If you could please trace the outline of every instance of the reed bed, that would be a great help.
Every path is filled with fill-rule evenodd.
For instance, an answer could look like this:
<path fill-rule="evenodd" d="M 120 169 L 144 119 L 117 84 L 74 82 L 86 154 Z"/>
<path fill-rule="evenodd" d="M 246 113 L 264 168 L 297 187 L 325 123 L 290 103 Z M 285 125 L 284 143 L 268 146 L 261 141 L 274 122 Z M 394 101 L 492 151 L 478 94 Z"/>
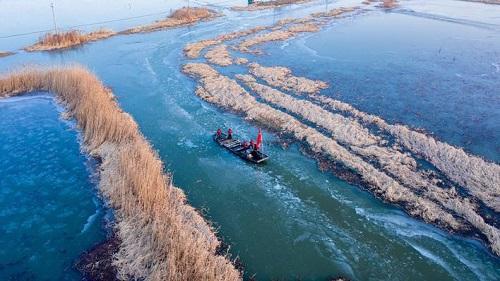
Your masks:
<path fill-rule="evenodd" d="M 192 24 L 203 20 L 207 20 L 219 16 L 216 12 L 210 9 L 199 7 L 184 7 L 175 11 L 168 17 L 150 24 L 135 27 L 121 32 L 121 33 L 125 34 L 142 33 L 155 31 L 163 29 L 177 27 Z"/>
<path fill-rule="evenodd" d="M 262 79 L 267 83 L 272 86 L 277 87 L 286 91 L 292 91 L 298 94 L 315 94 L 319 93 L 323 89 L 328 88 L 328 84 L 325 82 L 317 80 L 313 80 L 303 77 L 293 76 L 291 70 L 285 67 L 265 67 L 260 65 L 256 63 L 250 63 L 249 66 L 249 72 L 253 75 Z"/>
<path fill-rule="evenodd" d="M 81 45 L 86 43 L 103 39 L 116 35 L 116 32 L 106 29 L 101 29 L 95 32 L 85 33 L 76 30 L 65 32 L 49 33 L 40 38 L 38 42 L 31 46 L 26 47 L 25 50 L 29 52 L 40 51 L 60 50 L 69 48 Z"/>
<path fill-rule="evenodd" d="M 272 28 L 268 28 L 270 31 L 266 33 L 257 35 L 253 37 L 245 39 L 238 45 L 237 49 L 243 52 L 258 54 L 263 53 L 259 50 L 251 50 L 250 48 L 260 44 L 275 41 L 282 41 L 294 37 L 303 32 L 318 32 L 320 26 L 330 19 L 337 17 L 347 12 L 351 12 L 359 8 L 357 7 L 350 7 L 348 8 L 343 7 L 334 9 L 327 12 L 314 13 L 307 17 L 295 19 L 286 19 L 280 22 Z M 295 23 L 287 28 L 283 28 L 290 23 Z"/>
<path fill-rule="evenodd" d="M 333 161 L 341 163 L 361 176 L 363 180 L 375 194 L 390 202 L 402 205 L 411 215 L 420 217 L 426 221 L 452 229 L 461 229 L 461 223 L 431 200 L 417 196 L 408 188 L 402 185 L 361 158 L 352 153 L 332 139 L 322 134 L 315 129 L 307 126 L 290 115 L 259 102 L 235 81 L 218 73 L 215 69 L 206 64 L 200 63 L 189 63 L 182 68 L 185 73 L 197 79 L 200 83 L 195 93 L 208 102 L 241 114 L 248 120 L 263 124 L 277 131 L 286 133 L 307 144 L 312 151 L 328 158 Z"/>
<path fill-rule="evenodd" d="M 74 117 L 83 137 L 83 146 L 89 154 L 101 160 L 99 189 L 116 212 L 117 233 L 121 241 L 119 252 L 114 256 L 120 280 L 241 280 L 240 274 L 226 256 L 217 255 L 216 251 L 220 244 L 211 226 L 187 203 L 183 191 L 172 185 L 170 176 L 164 172 L 164 166 L 156 153 L 139 131 L 136 123 L 129 115 L 121 110 L 110 91 L 91 73 L 79 66 L 56 68 L 28 68 L 2 76 L 0 80 L 0 97 L 7 97 L 37 90 L 48 91 L 54 93 L 58 101 L 65 106 L 69 116 Z"/>
<path fill-rule="evenodd" d="M 189 43 L 185 46 L 184 51 L 185 55 L 189 58 L 198 58 L 200 54 L 205 48 L 226 42 L 232 40 L 236 39 L 256 33 L 269 28 L 264 26 L 258 26 L 250 29 L 246 29 L 242 31 L 237 31 L 220 35 L 212 39 L 208 39 L 195 42 Z"/>
<path fill-rule="evenodd" d="M 212 48 L 205 54 L 205 58 L 206 58 L 208 62 L 222 66 L 228 66 L 233 64 L 233 60 L 228 50 L 226 45 L 222 44 Z"/>
<path fill-rule="evenodd" d="M 301 100 L 283 93 L 268 86 L 260 84 L 250 75 L 237 75 L 250 89 L 261 97 L 264 101 L 284 109 L 297 115 L 302 119 L 312 123 L 317 126 L 324 128 L 331 134 L 336 141 L 344 145 L 353 153 L 368 161 L 375 161 L 386 174 L 394 178 L 401 184 L 413 191 L 416 195 L 432 200 L 451 215 L 456 215 L 485 235 L 494 249 L 498 250 L 500 243 L 500 233 L 498 229 L 486 223 L 482 217 L 476 213 L 477 206 L 471 203 L 469 199 L 459 195 L 454 188 L 442 188 L 426 174 L 417 170 L 416 161 L 410 155 L 404 154 L 392 147 L 386 147 L 379 137 L 370 134 L 367 129 L 361 126 L 357 121 L 329 112 L 307 100 Z"/>
<path fill-rule="evenodd" d="M 497 212 L 500 212 L 500 166 L 494 163 L 488 162 L 479 157 L 466 153 L 463 149 L 455 147 L 425 134 L 411 129 L 406 126 L 397 124 L 393 125 L 389 124 L 379 117 L 362 112 L 345 103 L 326 97 L 313 97 L 319 102 L 333 110 L 342 111 L 348 113 L 362 121 L 368 124 L 372 124 L 394 136 L 399 143 L 412 152 L 422 157 L 431 163 L 453 181 L 469 190 L 470 194 L 479 199 L 485 204 Z"/>

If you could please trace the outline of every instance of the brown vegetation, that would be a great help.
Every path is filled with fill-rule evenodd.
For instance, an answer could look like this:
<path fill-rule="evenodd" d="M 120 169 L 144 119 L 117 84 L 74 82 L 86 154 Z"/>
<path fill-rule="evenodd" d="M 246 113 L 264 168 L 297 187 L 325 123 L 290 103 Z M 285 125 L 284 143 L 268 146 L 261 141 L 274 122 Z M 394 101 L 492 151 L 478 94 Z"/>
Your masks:
<path fill-rule="evenodd" d="M 222 44 L 215 47 L 211 49 L 206 53 L 205 58 L 211 63 L 216 64 L 222 66 L 227 66 L 233 64 L 233 60 L 229 53 L 229 52 L 226 45 Z"/>
<path fill-rule="evenodd" d="M 260 65 L 256 63 L 250 63 L 249 66 L 251 74 L 262 79 L 267 83 L 272 86 L 280 88 L 287 91 L 292 91 L 299 94 L 316 94 L 320 92 L 320 90 L 328 88 L 328 84 L 322 81 L 316 80 L 311 80 L 304 77 L 299 77 L 293 76 L 291 70 L 285 67 L 265 67 Z"/>
<path fill-rule="evenodd" d="M 104 87 L 96 77 L 81 67 L 48 68 L 36 68 L 26 69 L 0 77 L 0 97 L 6 97 L 36 90 L 48 91 L 54 93 L 58 101 L 65 106 L 70 116 L 74 117 L 82 134 L 84 147 L 89 154 L 101 160 L 99 189 L 115 211 L 117 223 L 116 230 L 121 243 L 119 251 L 115 254 L 113 263 L 118 269 L 119 279 L 127 280 L 241 280 L 240 274 L 226 257 L 215 254 L 220 243 L 211 227 L 192 207 L 187 204 L 185 194 L 179 189 L 172 185 L 170 176 L 164 173 L 164 166 L 157 154 L 139 131 L 136 123 L 129 115 L 120 109 L 110 90 Z"/>
<path fill-rule="evenodd" d="M 97 31 L 88 33 L 83 33 L 79 31 L 73 31 L 53 33 L 49 33 L 40 38 L 38 42 L 31 46 L 25 48 L 25 50 L 31 52 L 36 51 L 40 51 L 59 50 L 73 47 L 81 45 L 85 43 L 98 40 L 107 38 L 112 36 L 116 34 L 116 33 L 110 30 L 102 29 Z"/>
<path fill-rule="evenodd" d="M 128 34 L 150 32 L 159 30 L 163 29 L 177 27 L 192 24 L 204 20 L 208 20 L 219 15 L 214 11 L 206 8 L 194 7 L 186 8 L 188 7 L 184 7 L 179 9 L 174 12 L 168 17 L 162 20 L 157 21 L 151 24 L 144 25 L 128 29 L 119 33 Z"/>

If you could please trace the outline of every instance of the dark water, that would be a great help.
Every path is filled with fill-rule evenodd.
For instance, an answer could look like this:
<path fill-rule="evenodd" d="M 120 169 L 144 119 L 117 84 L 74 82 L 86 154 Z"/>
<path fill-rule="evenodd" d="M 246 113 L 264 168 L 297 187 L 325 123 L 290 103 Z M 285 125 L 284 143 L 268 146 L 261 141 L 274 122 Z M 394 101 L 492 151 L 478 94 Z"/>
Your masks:
<path fill-rule="evenodd" d="M 249 165 L 224 152 L 212 142 L 210 135 L 218 126 L 231 127 L 245 139 L 254 136 L 256 129 L 237 116 L 223 112 L 199 100 L 194 94 L 195 83 L 180 72 L 181 65 L 186 62 L 181 50 L 185 44 L 232 30 L 275 21 L 283 16 L 305 14 L 312 10 L 324 10 L 323 4 L 305 8 L 263 12 L 261 16 L 228 12 L 228 17 L 192 27 L 141 35 L 115 37 L 68 52 L 47 54 L 21 54 L 0 61 L 1 70 L 23 63 L 34 62 L 45 64 L 77 62 L 87 66 L 112 88 L 121 106 L 135 118 L 145 136 L 149 139 L 173 174 L 175 184 L 185 190 L 192 205 L 203 210 L 218 227 L 221 234 L 231 245 L 231 253 L 240 257 L 249 276 L 255 273 L 258 280 L 284 279 L 323 280 L 330 276 L 343 275 L 355 280 L 496 280 L 500 278 L 500 261 L 489 253 L 478 241 L 449 234 L 407 216 L 398 208 L 382 203 L 371 195 L 327 173 L 320 172 L 315 162 L 302 154 L 296 144 L 285 150 L 275 143 L 275 137 L 265 131 L 265 149 L 273 158 L 266 166 L 258 167 Z M 371 12 L 344 20 L 324 31 L 284 43 L 269 44 L 264 48 L 268 54 L 256 60 L 267 66 L 273 54 L 272 64 L 289 66 L 298 74 L 328 81 L 333 86 L 327 92 L 368 112 L 382 116 L 391 121 L 422 127 L 435 133 L 442 139 L 493 160 L 498 161 L 498 94 L 499 78 L 491 64 L 499 61 L 498 31 L 491 29 L 396 13 Z M 71 144 L 51 143 L 52 152 L 43 156 L 54 157 L 73 146 L 87 195 L 69 192 L 68 196 L 80 197 L 79 204 L 87 204 L 89 211 L 75 227 L 75 233 L 80 231 L 86 220 L 96 209 L 92 202 L 93 194 L 84 166 L 85 160 L 78 152 L 76 134 L 70 130 Z M 10 138 L 20 131 L 20 139 L 32 130 L 7 110 L 0 108 L 0 113 L 8 117 L 9 127 L 1 132 Z M 52 129 L 68 126 L 58 120 L 55 109 L 37 107 L 37 113 L 52 114 L 53 122 L 44 122 Z M 72 257 L 61 258 L 55 254 L 45 259 L 68 264 Z M 68 177 L 52 172 L 53 181 L 66 181 Z M 33 174 L 42 173 L 47 168 L 36 163 Z M 57 197 L 53 191 L 53 199 L 65 205 L 72 200 Z M 59 166 L 73 168 L 78 165 L 57 160 Z M 18 110 L 26 116 L 34 110 Z M 7 157 L 0 153 L 0 161 L 9 161 Z M 56 238 L 65 231 L 49 234 Z M 26 260 L 20 260 L 20 266 L 28 266 Z M 103 237 L 95 235 L 93 243 Z M 27 219 L 33 212 L 21 216 Z M 56 208 L 56 214 L 65 208 Z M 83 249 L 89 246 L 79 242 Z M 461 39 L 451 40 L 459 35 Z"/>

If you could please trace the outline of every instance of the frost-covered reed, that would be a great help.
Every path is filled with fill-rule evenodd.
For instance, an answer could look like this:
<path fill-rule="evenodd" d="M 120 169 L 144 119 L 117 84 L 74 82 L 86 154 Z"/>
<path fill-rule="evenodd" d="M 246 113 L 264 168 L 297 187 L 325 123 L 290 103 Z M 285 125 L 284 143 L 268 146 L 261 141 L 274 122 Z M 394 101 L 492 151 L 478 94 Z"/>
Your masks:
<path fill-rule="evenodd" d="M 240 273 L 236 270 L 227 257 L 218 255 L 216 251 L 220 244 L 211 226 L 187 202 L 183 192 L 172 185 L 170 176 L 164 172 L 164 166 L 157 154 L 139 131 L 136 123 L 129 115 L 121 110 L 109 89 L 103 86 L 96 76 L 79 66 L 57 68 L 28 68 L 2 76 L 0 80 L 0 97 L 7 97 L 37 90 L 48 91 L 54 93 L 58 101 L 65 106 L 69 116 L 74 117 L 82 134 L 84 147 L 90 155 L 101 160 L 99 189 L 116 212 L 117 230 L 121 243 L 114 261 L 121 280 L 241 280 Z"/>
<path fill-rule="evenodd" d="M 328 88 L 328 84 L 325 82 L 317 80 L 313 80 L 303 77 L 293 76 L 291 70 L 285 67 L 268 67 L 262 66 L 256 63 L 250 63 L 249 66 L 249 72 L 253 75 L 262 79 L 267 83 L 272 86 L 280 88 L 287 91 L 292 91 L 299 94 L 315 94 L 319 93 L 323 89 Z"/>
<path fill-rule="evenodd" d="M 222 66 L 228 66 L 232 64 L 233 64 L 233 60 L 228 50 L 226 45 L 222 44 L 221 44 L 210 49 L 205 55 L 205 57 L 210 63 L 215 64 Z"/>

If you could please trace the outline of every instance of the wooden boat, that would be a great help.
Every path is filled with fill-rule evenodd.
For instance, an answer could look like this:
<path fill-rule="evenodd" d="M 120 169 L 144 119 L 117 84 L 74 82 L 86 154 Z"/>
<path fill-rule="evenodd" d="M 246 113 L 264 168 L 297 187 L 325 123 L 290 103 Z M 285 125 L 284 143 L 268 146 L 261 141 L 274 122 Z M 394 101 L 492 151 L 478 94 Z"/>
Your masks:
<path fill-rule="evenodd" d="M 269 156 L 258 150 L 254 150 L 250 147 L 246 148 L 243 145 L 241 141 L 233 138 L 232 139 L 228 139 L 226 134 L 222 133 L 219 138 L 216 133 L 213 136 L 214 141 L 234 154 L 241 158 L 245 160 L 253 163 L 258 164 L 265 162 L 269 157 Z"/>

